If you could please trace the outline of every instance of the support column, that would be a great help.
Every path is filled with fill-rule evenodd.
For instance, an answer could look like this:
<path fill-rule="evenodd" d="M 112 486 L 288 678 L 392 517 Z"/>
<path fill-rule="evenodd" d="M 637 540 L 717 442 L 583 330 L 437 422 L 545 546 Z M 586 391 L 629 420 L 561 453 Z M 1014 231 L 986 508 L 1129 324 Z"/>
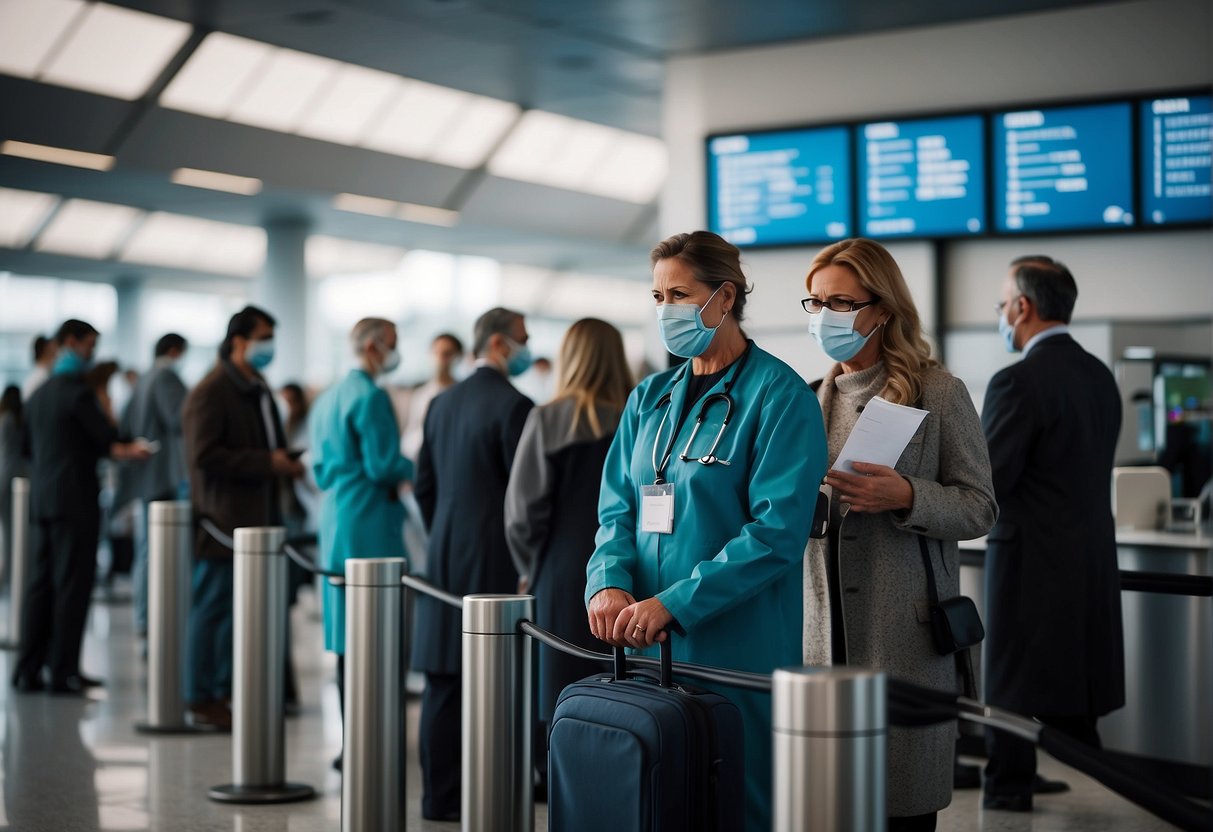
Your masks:
<path fill-rule="evenodd" d="M 266 224 L 267 246 L 265 269 L 253 288 L 254 303 L 269 312 L 277 321 L 275 336 L 275 359 L 266 372 L 274 387 L 292 380 L 302 382 L 306 365 L 307 303 L 306 243 L 309 233 L 308 223 L 304 219 L 275 220 Z"/>
<path fill-rule="evenodd" d="M 140 372 L 146 371 L 152 363 L 151 349 L 144 351 L 141 346 L 142 307 L 144 287 L 142 278 L 127 276 L 117 278 L 114 283 L 117 299 L 116 330 L 110 343 L 102 345 L 101 354 L 115 356 L 123 368 L 133 367 Z"/>

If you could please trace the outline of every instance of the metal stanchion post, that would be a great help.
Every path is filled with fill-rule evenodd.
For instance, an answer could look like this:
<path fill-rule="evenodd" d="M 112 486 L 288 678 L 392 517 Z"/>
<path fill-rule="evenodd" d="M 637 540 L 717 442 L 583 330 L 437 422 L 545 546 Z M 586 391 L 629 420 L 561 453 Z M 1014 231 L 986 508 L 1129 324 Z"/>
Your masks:
<path fill-rule="evenodd" d="M 773 787 L 775 832 L 885 832 L 886 822 L 887 691 L 885 674 L 856 668 L 803 668 L 778 669 L 773 676 Z"/>
<path fill-rule="evenodd" d="M 531 712 L 532 684 L 532 648 L 529 637 L 519 633 L 519 622 L 533 617 L 534 597 L 507 595 L 471 595 L 463 597 L 462 692 L 462 832 L 534 832 L 533 758 Z"/>
<path fill-rule="evenodd" d="M 10 591 L 8 639 L 0 644 L 0 649 L 19 649 L 22 638 L 22 617 L 25 586 L 28 579 L 30 551 L 30 480 L 22 477 L 14 477 L 11 481 L 12 528 L 10 533 L 11 551 L 7 553 L 9 559 Z"/>
<path fill-rule="evenodd" d="M 345 569 L 346 616 L 344 741 L 341 823 L 342 832 L 398 832 L 405 829 L 405 752 L 402 678 L 405 629 L 402 625 L 404 559 L 395 558 L 346 560 Z"/>
<path fill-rule="evenodd" d="M 191 513 L 189 502 L 157 501 L 148 505 L 148 719 L 134 726 L 140 733 L 189 733 L 211 731 L 210 727 L 194 726 L 186 722 L 183 686 L 183 658 L 191 598 Z"/>
<path fill-rule="evenodd" d="M 287 587 L 287 560 L 283 550 L 285 534 L 284 528 L 236 528 L 234 538 L 234 574 L 233 783 L 210 788 L 210 799 L 231 803 L 279 803 L 312 798 L 316 793 L 310 785 L 284 782 L 284 671 L 286 643 Z"/>

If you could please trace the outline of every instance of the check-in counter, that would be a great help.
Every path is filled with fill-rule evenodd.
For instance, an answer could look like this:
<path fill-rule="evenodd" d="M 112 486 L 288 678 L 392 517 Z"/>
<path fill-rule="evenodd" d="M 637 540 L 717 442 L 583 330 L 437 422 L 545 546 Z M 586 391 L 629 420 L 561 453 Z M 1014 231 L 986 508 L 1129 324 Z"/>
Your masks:
<path fill-rule="evenodd" d="M 1196 766 L 1206 771 L 1213 762 L 1213 598 L 1158 594 L 1125 590 L 1122 595 L 1126 672 L 1126 706 L 1099 721 L 1100 735 L 1106 749 L 1185 767 Z M 1206 530 L 1200 533 L 1118 530 L 1117 535 L 1119 568 L 1123 570 L 1202 576 L 1213 576 L 1213 536 Z M 975 600 L 984 617 L 984 539 L 961 542 L 961 590 Z"/>

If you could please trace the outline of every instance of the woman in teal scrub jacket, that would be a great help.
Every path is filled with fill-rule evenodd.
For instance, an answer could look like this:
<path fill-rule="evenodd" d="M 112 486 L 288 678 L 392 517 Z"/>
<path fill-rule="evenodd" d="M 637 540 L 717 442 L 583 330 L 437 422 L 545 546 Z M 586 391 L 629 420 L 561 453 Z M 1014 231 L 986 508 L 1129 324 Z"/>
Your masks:
<path fill-rule="evenodd" d="M 819 406 L 807 384 L 783 363 L 748 341 L 740 326 L 747 292 L 737 249 L 715 234 L 700 231 L 672 236 L 652 250 L 653 292 L 663 341 L 671 353 L 689 359 L 683 366 L 648 377 L 630 396 L 604 467 L 595 551 L 587 567 L 586 597 L 591 633 L 609 644 L 646 650 L 672 632 L 675 659 L 762 673 L 801 664 L 802 562 L 826 460 L 825 438 Z M 750 832 L 770 829 L 770 695 L 721 687 L 721 692 L 739 705 L 745 725 L 746 823 Z"/>
<path fill-rule="evenodd" d="M 400 454 L 400 431 L 388 394 L 374 382 L 376 376 L 394 370 L 399 363 L 396 327 L 388 320 L 371 318 L 360 321 L 350 335 L 360 366 L 319 398 L 312 410 L 310 426 L 315 480 L 324 494 L 321 511 L 320 534 L 321 567 L 329 571 L 343 572 L 346 558 L 404 557 L 402 528 L 405 512 L 397 492 L 400 485 L 413 477 L 414 464 Z M 345 600 L 343 588 L 324 585 L 324 629 L 325 649 L 339 654 L 337 676 L 339 693 L 343 693 L 343 657 L 345 645 Z M 340 767 L 340 757 L 333 765 Z"/>

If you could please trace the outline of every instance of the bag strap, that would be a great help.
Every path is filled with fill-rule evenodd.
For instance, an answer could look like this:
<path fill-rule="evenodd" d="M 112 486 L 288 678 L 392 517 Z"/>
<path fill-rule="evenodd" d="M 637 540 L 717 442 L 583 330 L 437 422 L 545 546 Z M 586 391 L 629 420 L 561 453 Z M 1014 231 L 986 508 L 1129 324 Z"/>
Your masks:
<path fill-rule="evenodd" d="M 922 559 L 926 575 L 928 595 L 928 600 L 932 606 L 938 605 L 939 601 L 933 568 L 926 540 L 924 536 L 920 534 L 917 535 Z"/>

